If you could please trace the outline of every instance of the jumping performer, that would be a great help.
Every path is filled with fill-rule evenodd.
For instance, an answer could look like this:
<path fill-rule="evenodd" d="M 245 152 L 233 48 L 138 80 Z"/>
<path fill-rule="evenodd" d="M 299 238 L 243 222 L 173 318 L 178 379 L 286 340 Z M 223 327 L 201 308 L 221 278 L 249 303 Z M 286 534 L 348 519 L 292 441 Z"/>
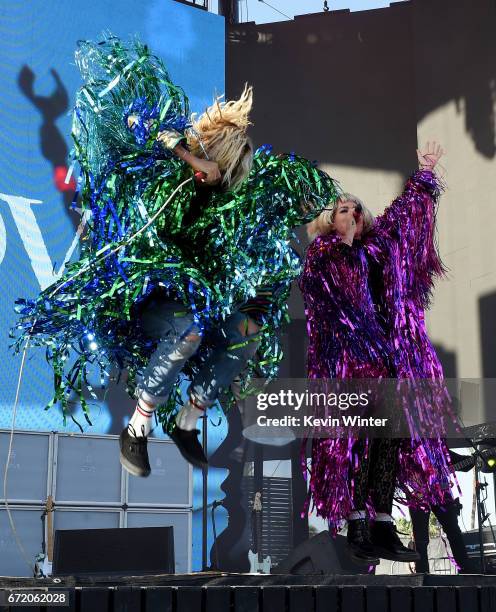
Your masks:
<path fill-rule="evenodd" d="M 282 357 L 275 331 L 287 318 L 286 301 L 292 281 L 300 271 L 299 259 L 289 245 L 295 227 L 315 217 L 336 194 L 334 182 L 311 163 L 292 154 L 275 156 L 266 145 L 254 153 L 247 132 L 253 92 L 248 86 L 238 100 L 224 102 L 218 98 L 200 117 L 190 116 L 188 101 L 182 89 L 173 84 L 162 62 L 140 43 L 128 45 L 111 36 L 99 43 L 81 42 L 76 57 L 84 82 L 76 97 L 73 133 L 76 161 L 80 164 L 79 197 L 90 231 L 81 246 L 80 260 L 68 265 L 65 275 L 34 300 L 18 300 L 17 350 L 27 341 L 45 347 L 56 377 L 54 400 L 68 416 L 68 396 L 75 392 L 91 425 L 85 393 L 91 389 L 86 376 L 96 366 L 103 372 L 127 372 L 127 390 L 138 401 L 135 413 L 121 435 L 121 462 L 130 473 L 146 477 L 150 472 L 146 443 L 154 415 L 190 462 L 204 467 L 206 459 L 197 438 L 196 421 L 237 376 L 244 393 L 254 373 L 271 379 Z M 184 377 L 190 381 L 186 403 L 180 393 Z"/>

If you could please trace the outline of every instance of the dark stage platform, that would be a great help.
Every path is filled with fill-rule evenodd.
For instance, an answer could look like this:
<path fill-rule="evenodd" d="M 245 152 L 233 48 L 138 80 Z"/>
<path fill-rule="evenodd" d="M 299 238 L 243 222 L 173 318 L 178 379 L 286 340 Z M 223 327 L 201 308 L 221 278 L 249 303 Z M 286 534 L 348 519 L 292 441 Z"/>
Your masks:
<path fill-rule="evenodd" d="M 34 589 L 47 588 L 68 591 L 70 600 L 69 607 L 14 607 L 0 606 L 1 610 L 16 612 L 23 609 L 33 611 L 68 610 L 78 612 L 374 612 L 496 612 L 496 576 L 469 575 L 457 576 L 421 575 L 387 576 L 363 575 L 346 576 L 340 575 L 257 575 L 210 573 L 129 577 L 102 576 L 64 577 L 56 579 L 29 579 L 0 577 L 0 589 Z"/>

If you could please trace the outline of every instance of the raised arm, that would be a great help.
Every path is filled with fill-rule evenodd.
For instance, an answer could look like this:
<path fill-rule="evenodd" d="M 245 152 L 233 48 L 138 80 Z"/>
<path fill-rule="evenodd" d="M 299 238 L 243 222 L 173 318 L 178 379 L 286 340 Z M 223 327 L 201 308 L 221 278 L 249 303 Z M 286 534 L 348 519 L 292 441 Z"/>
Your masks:
<path fill-rule="evenodd" d="M 200 180 L 209 185 L 214 185 L 220 182 L 221 176 L 218 164 L 216 162 L 200 158 L 195 156 L 182 145 L 184 141 L 182 137 L 179 133 L 172 131 L 159 132 L 157 139 L 164 148 L 170 149 L 178 157 L 192 167 L 195 172 L 203 173 L 206 176 Z"/>
<path fill-rule="evenodd" d="M 403 270 L 403 277 L 407 289 L 415 294 L 422 302 L 426 303 L 433 285 L 434 277 L 443 274 L 444 270 L 435 241 L 435 221 L 438 202 L 441 190 L 440 184 L 434 170 L 443 152 L 437 143 L 428 143 L 423 151 L 418 150 L 419 168 L 408 180 L 402 194 L 376 219 L 374 234 L 377 238 L 379 246 L 382 240 L 385 244 L 392 239 L 396 245 Z"/>
<path fill-rule="evenodd" d="M 156 139 L 164 149 L 170 150 L 180 159 L 189 165 L 196 172 L 205 174 L 200 181 L 210 185 L 215 185 L 221 180 L 221 176 L 218 165 L 216 162 L 200 158 L 195 156 L 184 146 L 186 137 L 178 131 L 173 129 L 159 131 Z M 134 132 L 138 132 L 142 131 L 145 135 L 150 130 L 152 120 L 145 121 L 143 126 L 140 115 L 130 114 L 127 119 L 127 124 L 129 129 Z"/>

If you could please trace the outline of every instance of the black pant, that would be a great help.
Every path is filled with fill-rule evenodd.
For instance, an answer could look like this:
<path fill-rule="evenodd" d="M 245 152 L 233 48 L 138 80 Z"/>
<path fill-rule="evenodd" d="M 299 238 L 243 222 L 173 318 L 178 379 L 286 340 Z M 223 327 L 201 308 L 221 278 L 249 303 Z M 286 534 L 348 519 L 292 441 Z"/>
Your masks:
<path fill-rule="evenodd" d="M 450 544 L 453 556 L 461 571 L 467 571 L 469 561 L 462 534 L 458 522 L 459 507 L 457 502 L 453 501 L 447 505 L 444 509 L 438 506 L 433 506 L 431 509 L 444 531 Z M 429 522 L 430 512 L 410 509 L 410 514 L 412 522 L 414 540 L 416 549 L 421 557 L 420 561 L 416 562 L 416 573 L 429 573 L 429 566 L 427 549 L 429 541 Z"/>
<path fill-rule="evenodd" d="M 397 439 L 372 439 L 367 457 L 365 453 L 366 440 L 359 440 L 353 445 L 351 475 L 354 485 L 353 501 L 355 510 L 364 510 L 369 496 L 376 512 L 391 514 L 396 481 L 398 462 L 398 453 L 401 440 Z"/>

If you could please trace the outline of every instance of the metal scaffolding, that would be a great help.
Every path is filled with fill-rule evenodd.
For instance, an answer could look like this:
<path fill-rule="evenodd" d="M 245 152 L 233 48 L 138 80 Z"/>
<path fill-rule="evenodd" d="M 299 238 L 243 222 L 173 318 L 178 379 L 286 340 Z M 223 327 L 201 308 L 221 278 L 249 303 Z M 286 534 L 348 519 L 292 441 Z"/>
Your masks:
<path fill-rule="evenodd" d="M 177 2 L 205 10 L 208 10 L 208 0 L 174 0 Z"/>

